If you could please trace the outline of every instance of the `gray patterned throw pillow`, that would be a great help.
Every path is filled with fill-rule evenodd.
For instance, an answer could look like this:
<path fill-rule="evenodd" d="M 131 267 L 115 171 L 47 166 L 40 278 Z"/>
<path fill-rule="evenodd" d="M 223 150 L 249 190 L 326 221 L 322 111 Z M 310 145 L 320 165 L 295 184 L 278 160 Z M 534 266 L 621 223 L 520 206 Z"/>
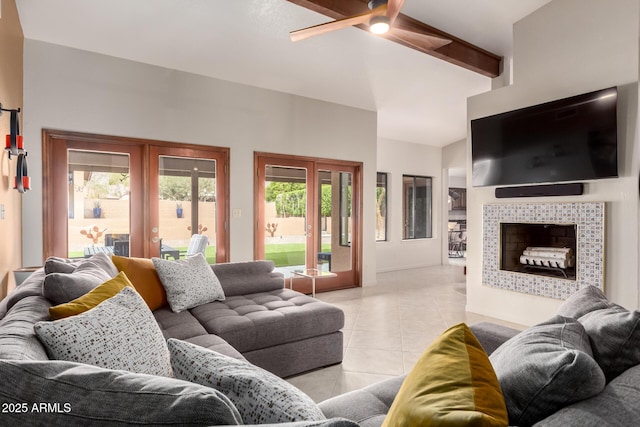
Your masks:
<path fill-rule="evenodd" d="M 146 303 L 133 288 L 127 287 L 115 296 L 104 301 L 94 308 L 78 315 L 54 321 L 35 323 L 34 328 L 37 336 L 53 359 L 84 363 L 111 369 L 127 370 L 132 372 L 172 377 L 172 373 L 167 346 L 161 331 Z"/>
<path fill-rule="evenodd" d="M 203 255 L 199 253 L 189 258 L 172 261 L 156 258 L 151 259 L 167 294 L 167 299 L 172 311 L 178 312 L 217 300 L 224 300 L 225 296 L 221 284 Z"/>
<path fill-rule="evenodd" d="M 245 361 L 228 357 L 214 351 L 186 342 L 171 338 L 168 342 L 171 358 L 171 364 L 176 378 L 215 388 L 227 396 L 237 408 L 245 424 L 258 424 L 325 420 L 324 416 L 312 399 L 294 386 L 274 375 Z"/>

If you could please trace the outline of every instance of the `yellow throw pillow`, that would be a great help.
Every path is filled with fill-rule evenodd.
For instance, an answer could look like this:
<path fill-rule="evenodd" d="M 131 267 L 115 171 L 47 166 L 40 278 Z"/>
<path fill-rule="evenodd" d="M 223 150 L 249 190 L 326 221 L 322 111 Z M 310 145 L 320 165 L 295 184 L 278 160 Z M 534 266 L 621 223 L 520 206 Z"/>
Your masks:
<path fill-rule="evenodd" d="M 142 297 L 148 306 L 152 311 L 165 306 L 168 304 L 165 290 L 156 271 L 155 267 L 151 259 L 119 256 L 113 255 L 112 261 L 119 271 L 124 271 L 136 290 Z"/>
<path fill-rule="evenodd" d="M 51 307 L 49 309 L 50 316 L 52 320 L 56 320 L 76 315 L 87 311 L 93 308 L 102 302 L 116 295 L 123 289 L 128 286 L 133 287 L 125 273 L 121 272 L 113 278 L 103 283 L 87 293 L 67 303 Z"/>
<path fill-rule="evenodd" d="M 495 373 L 486 353 L 468 326 L 463 323 L 450 328 L 428 347 L 403 383 L 383 423 L 383 427 L 438 426 L 508 426 L 508 416 L 503 395 Z"/>

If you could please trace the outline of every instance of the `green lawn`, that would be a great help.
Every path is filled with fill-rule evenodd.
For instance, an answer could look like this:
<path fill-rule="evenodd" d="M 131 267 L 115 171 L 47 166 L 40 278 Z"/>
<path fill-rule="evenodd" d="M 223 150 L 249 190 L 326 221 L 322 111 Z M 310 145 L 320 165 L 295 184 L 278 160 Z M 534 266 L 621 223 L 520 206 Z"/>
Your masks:
<path fill-rule="evenodd" d="M 269 260 L 273 260 L 277 267 L 300 265 L 305 265 L 305 243 L 287 243 L 285 244 L 269 244 L 265 246 L 265 259 Z M 322 252 L 330 252 L 331 248 L 331 244 L 322 244 Z"/>
<path fill-rule="evenodd" d="M 284 244 L 268 244 L 265 248 L 265 259 L 269 260 L 273 260 L 277 267 L 297 265 L 305 265 L 305 243 L 286 243 Z M 216 246 L 210 245 L 206 248 L 205 256 L 209 264 L 214 264 L 216 259 Z M 85 254 L 81 251 L 69 252 L 69 258 L 83 258 Z M 331 248 L 331 244 L 322 244 L 322 252 L 330 252 Z M 187 246 L 175 248 L 181 251 L 187 251 Z"/>

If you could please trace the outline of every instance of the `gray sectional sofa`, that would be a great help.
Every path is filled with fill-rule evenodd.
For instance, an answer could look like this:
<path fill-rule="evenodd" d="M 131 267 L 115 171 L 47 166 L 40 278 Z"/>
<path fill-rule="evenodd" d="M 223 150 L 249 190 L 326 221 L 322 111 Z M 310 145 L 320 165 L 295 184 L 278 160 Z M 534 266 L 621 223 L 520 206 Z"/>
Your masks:
<path fill-rule="evenodd" d="M 341 362 L 343 354 L 343 339 L 341 329 L 344 324 L 344 314 L 339 308 L 286 288 L 281 274 L 274 272 L 274 264 L 268 260 L 211 266 L 225 293 L 224 301 L 215 301 L 176 313 L 165 306 L 152 312 L 164 339 L 177 339 L 255 365 L 282 377 Z M 94 376 L 110 384 L 118 384 L 122 377 L 108 378 L 108 369 L 85 366 L 78 367 L 76 363 L 51 360 L 47 351 L 34 332 L 35 323 L 50 321 L 49 309 L 54 303 L 44 295 L 57 300 L 63 297 L 74 298 L 78 290 L 64 290 L 64 274 L 72 274 L 93 261 L 101 268 L 82 272 L 88 275 L 106 272 L 106 277 L 113 277 L 117 270 L 102 254 L 91 260 L 51 260 L 58 287 L 55 292 L 43 285 L 47 275 L 44 268 L 38 270 L 0 302 L 0 373 L 8 374 L 2 379 L 14 379 L 15 383 L 0 385 L 0 402 L 17 417 L 13 421 L 45 425 L 100 423 L 94 416 L 95 408 L 86 408 L 69 400 L 103 399 L 95 396 L 127 394 L 132 386 L 129 381 L 142 385 L 142 390 L 152 390 L 158 378 L 129 373 L 122 389 L 104 389 L 104 382 L 96 389 L 89 384 Z M 107 420 L 104 425 L 125 424 L 130 420 L 147 425 L 175 424 L 181 414 L 184 425 L 206 425 L 217 418 L 195 412 L 173 410 L 181 402 L 175 395 L 176 386 L 182 396 L 186 387 L 171 383 L 176 380 L 163 378 L 155 393 L 160 404 L 168 386 L 171 390 L 164 399 L 176 399 L 169 407 L 174 415 L 147 417 L 134 402 L 141 396 L 127 397 L 133 402 L 130 409 L 125 402 L 117 411 L 122 417 L 109 413 L 97 414 Z M 78 395 L 60 400 L 51 397 L 61 390 L 73 387 L 89 386 Z M 57 422 L 51 418 L 51 409 L 64 416 L 65 405 L 69 405 L 71 413 L 81 418 Z M 34 413 L 32 404 L 39 402 L 49 406 L 49 417 Z M 353 425 L 345 420 L 336 420 L 337 425 Z M 194 405 L 199 407 L 210 397 L 204 397 Z M 29 408 L 29 414 L 19 413 L 23 408 Z M 203 393 L 199 385 L 197 390 L 188 392 Z M 154 406 L 152 413 L 162 413 Z M 212 396 L 217 403 L 220 396 Z M 325 425 L 317 422 L 309 425 Z"/>
<path fill-rule="evenodd" d="M 274 264 L 269 261 L 246 262 L 212 265 L 212 269 L 219 279 L 226 296 L 225 301 L 217 301 L 177 313 L 172 312 L 169 307 L 160 308 L 153 313 L 165 337 L 188 341 L 233 357 L 243 357 L 255 364 L 281 377 L 290 376 L 321 367 L 342 362 L 343 340 L 341 329 L 344 324 L 344 314 L 339 308 L 284 287 L 283 275 L 274 271 Z M 34 335 L 32 326 L 35 322 L 49 318 L 48 309 L 52 304 L 43 294 L 44 269 L 39 269 L 0 303 L 0 358 L 39 360 L 48 360 L 46 353 Z M 19 325 L 19 334 L 9 332 Z M 73 260 L 70 265 L 81 263 Z"/>

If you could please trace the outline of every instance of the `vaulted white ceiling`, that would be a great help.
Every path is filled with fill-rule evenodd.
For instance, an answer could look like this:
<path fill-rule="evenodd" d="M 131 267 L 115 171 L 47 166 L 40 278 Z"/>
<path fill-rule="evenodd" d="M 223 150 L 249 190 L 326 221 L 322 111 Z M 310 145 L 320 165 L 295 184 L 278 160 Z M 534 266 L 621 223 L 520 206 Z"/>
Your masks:
<path fill-rule="evenodd" d="M 372 35 L 356 28 L 349 28 L 296 43 L 289 41 L 289 31 L 328 21 L 326 17 L 283 0 L 16 0 L 25 38 L 53 43 L 174 69 L 370 110 L 378 112 L 378 137 L 441 146 L 463 139 L 466 134 L 466 97 L 490 90 L 491 79 Z M 499 55 L 510 57 L 512 48 L 512 24 L 551 0 L 406 0 L 403 13 Z"/>

